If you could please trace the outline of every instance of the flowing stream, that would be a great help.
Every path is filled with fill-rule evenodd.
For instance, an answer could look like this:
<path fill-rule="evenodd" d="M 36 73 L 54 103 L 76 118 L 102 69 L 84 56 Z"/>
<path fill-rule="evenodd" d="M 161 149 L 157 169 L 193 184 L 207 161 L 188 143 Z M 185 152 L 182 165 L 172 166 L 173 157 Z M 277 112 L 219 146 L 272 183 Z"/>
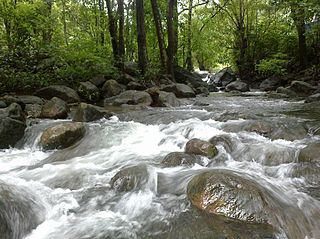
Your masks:
<path fill-rule="evenodd" d="M 206 98 L 196 98 L 191 105 L 175 108 L 153 108 L 120 114 L 109 119 L 86 124 L 87 132 L 83 140 L 68 149 L 43 152 L 38 145 L 39 139 L 44 129 L 62 121 L 44 120 L 30 123 L 25 136 L 17 148 L 0 151 L 0 188 L 11 203 L 18 205 L 5 207 L 12 221 L 7 223 L 13 228 L 11 234 L 14 239 L 75 239 L 138 238 L 262 238 L 316 239 L 320 237 L 320 165 L 315 163 L 311 165 L 298 162 L 299 150 L 311 142 L 318 142 L 320 138 L 317 134 L 320 123 L 320 106 L 303 104 L 303 102 L 269 99 L 262 94 L 230 95 L 216 93 Z M 186 189 L 189 181 L 196 175 L 208 169 L 227 169 L 251 179 L 267 190 L 275 201 L 274 214 L 277 219 L 276 233 L 270 235 L 264 225 L 248 223 L 205 214 L 194 208 L 188 199 Z M 161 163 L 164 156 L 171 152 L 184 151 L 185 144 L 192 138 L 208 140 L 214 136 L 223 136 L 228 138 L 230 144 L 217 144 L 219 154 L 213 159 L 202 157 L 200 163 L 190 166 L 164 167 Z M 136 166 L 147 173 L 143 175 L 145 182 L 140 188 L 127 192 L 117 192 L 111 188 L 110 180 L 120 169 Z M 267 134 L 270 127 L 274 129 L 272 136 Z M 250 122 L 257 124 L 253 128 Z"/>

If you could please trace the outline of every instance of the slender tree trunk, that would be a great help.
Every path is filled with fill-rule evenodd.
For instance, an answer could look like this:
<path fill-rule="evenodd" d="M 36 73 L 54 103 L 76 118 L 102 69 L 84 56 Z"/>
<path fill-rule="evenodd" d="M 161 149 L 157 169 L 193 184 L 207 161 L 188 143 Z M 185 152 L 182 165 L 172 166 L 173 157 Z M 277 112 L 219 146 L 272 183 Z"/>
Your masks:
<path fill-rule="evenodd" d="M 106 0 L 107 10 L 108 14 L 109 30 L 113 52 L 114 59 L 117 66 L 119 60 L 118 53 L 117 33 L 117 31 L 116 22 L 113 14 L 112 5 L 110 0 Z"/>
<path fill-rule="evenodd" d="M 192 18 L 193 0 L 189 0 L 189 4 L 188 8 L 189 8 L 188 16 L 187 33 L 187 59 L 186 57 L 187 70 L 192 71 L 193 71 L 192 54 Z"/>
<path fill-rule="evenodd" d="M 167 73 L 171 75 L 174 80 L 174 68 L 175 48 L 175 41 L 174 22 L 174 10 L 175 0 L 168 0 L 167 20 L 168 41 L 167 56 L 168 56 L 167 63 Z"/>
<path fill-rule="evenodd" d="M 163 32 L 163 30 L 160 15 L 157 0 L 151 0 L 151 2 L 153 14 L 156 30 L 156 34 L 157 34 L 159 48 L 162 68 L 165 69 L 166 69 L 167 60 L 167 56 L 165 46 Z"/>
<path fill-rule="evenodd" d="M 50 21 L 51 15 L 52 14 L 52 10 L 53 0 L 44 1 L 47 6 L 46 11 L 46 17 L 48 18 L 48 22 L 47 27 L 43 32 L 42 36 L 42 40 L 44 45 L 49 45 L 51 43 L 53 31 L 53 27 Z"/>
<path fill-rule="evenodd" d="M 66 45 L 68 45 L 68 37 L 67 28 L 66 13 L 66 7 L 65 0 L 62 0 L 62 16 L 63 26 L 64 40 Z"/>
<path fill-rule="evenodd" d="M 118 7 L 119 25 L 119 32 L 118 47 L 120 62 L 121 67 L 123 67 L 125 53 L 124 38 L 124 1 L 122 0 L 118 0 Z"/>
<path fill-rule="evenodd" d="M 291 6 L 291 14 L 295 24 L 297 30 L 298 36 L 298 50 L 300 69 L 305 69 L 305 68 L 307 64 L 307 48 L 305 32 L 305 24 L 304 20 L 305 18 L 305 14 L 304 9 L 297 4 Z"/>
<path fill-rule="evenodd" d="M 99 0 L 99 31 L 100 45 L 103 46 L 105 45 L 105 28 L 104 30 L 105 22 L 105 17 L 104 2 L 103 0 Z"/>
<path fill-rule="evenodd" d="M 177 59 L 178 53 L 178 28 L 179 24 L 178 17 L 178 1 L 176 0 L 174 0 L 173 9 L 173 22 L 174 40 L 174 64 L 175 66 L 178 65 L 178 57 Z"/>
<path fill-rule="evenodd" d="M 147 55 L 146 41 L 145 24 L 145 17 L 143 0 L 136 0 L 136 13 L 137 31 L 138 51 L 138 62 L 140 70 L 143 76 L 144 75 L 145 75 L 147 68 L 147 62 L 148 64 Z"/>

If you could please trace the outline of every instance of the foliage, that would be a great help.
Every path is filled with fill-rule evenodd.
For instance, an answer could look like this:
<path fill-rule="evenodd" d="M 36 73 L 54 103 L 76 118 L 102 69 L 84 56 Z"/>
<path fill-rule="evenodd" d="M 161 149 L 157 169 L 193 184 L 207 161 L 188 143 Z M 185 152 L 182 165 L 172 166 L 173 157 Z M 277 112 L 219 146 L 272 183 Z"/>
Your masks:
<path fill-rule="evenodd" d="M 287 55 L 281 54 L 276 54 L 269 58 L 264 59 L 259 62 L 256 66 L 257 71 L 261 74 L 265 76 L 269 76 L 276 75 L 280 76 L 285 74 L 287 73 L 286 66 L 287 61 L 286 56 Z"/>

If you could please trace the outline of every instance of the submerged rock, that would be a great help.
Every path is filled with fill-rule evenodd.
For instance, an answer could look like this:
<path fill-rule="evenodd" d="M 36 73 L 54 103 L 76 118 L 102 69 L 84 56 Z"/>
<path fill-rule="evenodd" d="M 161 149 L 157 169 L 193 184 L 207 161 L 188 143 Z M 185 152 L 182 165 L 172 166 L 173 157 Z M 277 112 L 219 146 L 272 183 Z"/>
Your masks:
<path fill-rule="evenodd" d="M 141 189 L 141 187 L 147 183 L 149 176 L 149 174 L 146 165 L 136 165 L 138 166 L 134 166 L 127 168 L 121 170 L 113 176 L 110 183 L 112 188 L 116 190 L 116 191 L 123 192 L 131 191 L 135 189 Z"/>
<path fill-rule="evenodd" d="M 68 103 L 75 103 L 80 102 L 80 98 L 76 91 L 66 86 L 62 85 L 52 85 L 54 86 L 50 86 L 42 88 L 34 93 L 36 95 L 45 99 L 49 100 L 53 98 L 53 97 L 57 97 L 63 100 Z"/>
<path fill-rule="evenodd" d="M 84 124 L 79 122 L 75 122 L 77 123 L 64 123 L 54 126 L 51 127 L 45 130 L 42 134 L 40 139 L 40 143 L 41 147 L 45 150 L 59 149 L 63 149 L 68 147 L 72 145 L 81 139 L 82 139 L 86 132 Z"/>
<path fill-rule="evenodd" d="M 104 118 L 109 118 L 113 115 L 111 113 L 106 111 L 104 108 L 88 104 L 84 103 L 80 103 L 75 112 L 73 119 L 74 122 L 86 122 L 95 121 Z"/>
<path fill-rule="evenodd" d="M 201 210 L 205 211 L 206 213 L 219 215 L 251 223 L 270 223 L 273 219 L 274 215 L 269 207 L 267 199 L 265 194 L 258 185 L 250 180 L 240 177 L 231 171 L 225 170 L 212 170 L 200 174 L 192 178 L 188 185 L 187 190 L 188 197 L 192 204 L 194 206 Z"/>
<path fill-rule="evenodd" d="M 320 142 L 315 142 L 306 146 L 305 148 L 301 149 L 298 158 L 299 162 L 315 162 L 320 163 Z"/>
<path fill-rule="evenodd" d="M 68 111 L 69 109 L 66 103 L 62 99 L 55 97 L 52 98 L 52 99 L 43 105 L 41 112 L 41 116 L 42 118 L 59 119 L 66 119 L 68 115 Z"/>
<path fill-rule="evenodd" d="M 211 158 L 215 157 L 218 153 L 217 149 L 216 149 L 215 145 L 212 144 L 206 141 L 205 141 L 198 139 L 192 139 L 188 141 L 185 148 L 185 152 L 189 154 L 192 154 L 205 156 L 209 158 Z"/>
<path fill-rule="evenodd" d="M 161 163 L 162 164 L 167 167 L 174 167 L 183 165 L 190 166 L 194 165 L 197 161 L 198 158 L 194 155 L 192 155 L 182 152 L 173 152 L 171 153 L 170 153 L 164 157 Z"/>
<path fill-rule="evenodd" d="M 0 235 L 1 239 L 21 239 L 23 238 L 40 224 L 44 219 L 45 209 L 40 203 L 38 199 L 24 188 L 16 185 L 10 185 L 0 180 Z"/>
<path fill-rule="evenodd" d="M 316 93 L 318 94 L 314 94 L 308 97 L 305 101 L 305 103 L 319 102 L 320 100 L 320 93 Z"/>

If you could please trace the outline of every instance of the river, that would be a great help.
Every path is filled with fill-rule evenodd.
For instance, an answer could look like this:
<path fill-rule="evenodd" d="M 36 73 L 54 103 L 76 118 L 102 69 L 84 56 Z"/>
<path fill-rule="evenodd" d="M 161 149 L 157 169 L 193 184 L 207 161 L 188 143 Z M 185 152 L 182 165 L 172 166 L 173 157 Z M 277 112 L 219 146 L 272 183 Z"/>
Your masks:
<path fill-rule="evenodd" d="M 15 206 L 7 205 L 12 231 L 10 235 L 15 239 L 77 239 L 136 238 L 281 238 L 320 239 L 320 164 L 307 165 L 298 162 L 299 151 L 311 142 L 318 142 L 320 138 L 317 134 L 320 124 L 320 106 L 305 104 L 301 101 L 287 101 L 280 99 L 270 99 L 260 92 L 243 95 L 233 95 L 222 93 L 215 93 L 205 98 L 196 98 L 191 105 L 187 105 L 176 108 L 152 108 L 120 114 L 108 119 L 86 124 L 87 132 L 83 140 L 68 149 L 44 152 L 37 146 L 43 129 L 62 121 L 46 120 L 32 121 L 18 147 L 0 151 L 0 190 L 7 192 L 7 196 Z M 275 226 L 278 231 L 272 236 L 264 232 L 264 226 L 228 220 L 222 217 L 208 215 L 195 209 L 188 199 L 186 192 L 187 185 L 191 178 L 207 169 L 226 169 L 251 178 L 270 193 L 277 203 L 273 212 L 278 220 Z M 191 166 L 164 167 L 161 163 L 164 156 L 171 152 L 183 151 L 188 140 L 195 138 L 206 140 L 221 135 L 228 137 L 232 153 L 226 144 L 217 145 L 219 153 L 213 160 L 202 156 L 201 162 Z M 136 166 L 147 173 L 143 175 L 145 182 L 140 188 L 127 192 L 117 192 L 111 188 L 110 180 L 120 169 Z M 273 133 L 269 134 L 269 129 L 273 127 Z M 247 123 L 256 122 L 254 127 Z"/>

